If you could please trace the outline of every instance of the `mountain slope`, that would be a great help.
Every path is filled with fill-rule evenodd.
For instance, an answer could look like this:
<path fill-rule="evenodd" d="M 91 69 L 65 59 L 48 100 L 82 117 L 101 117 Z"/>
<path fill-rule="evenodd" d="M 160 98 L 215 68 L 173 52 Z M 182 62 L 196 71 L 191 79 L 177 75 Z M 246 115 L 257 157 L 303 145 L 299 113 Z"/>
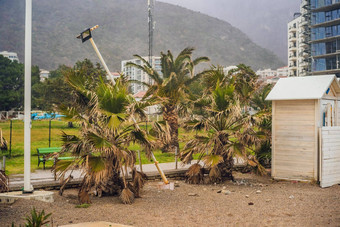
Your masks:
<path fill-rule="evenodd" d="M 33 36 L 32 63 L 46 69 L 54 69 L 60 64 L 72 65 L 78 60 L 88 58 L 97 62 L 98 60 L 89 42 L 83 43 L 75 37 L 86 28 L 99 24 L 100 26 L 93 34 L 94 39 L 111 71 L 120 71 L 120 60 L 133 58 L 133 54 L 148 55 L 148 38 L 147 11 L 146 0 L 60 0 L 52 2 L 48 0 L 33 1 Z M 243 33 L 226 22 L 181 7 L 159 2 L 156 6 L 155 13 L 156 27 L 154 35 L 154 55 L 158 55 L 160 51 L 165 51 L 169 49 L 176 54 L 185 47 L 192 46 L 196 48 L 195 55 L 211 57 L 211 64 L 230 65 L 244 63 L 253 67 L 254 69 L 268 67 L 276 68 L 284 65 L 273 53 L 256 45 Z M 23 62 L 24 50 L 24 14 L 25 10 L 24 1 L 20 0 L 0 0 L 0 50 L 14 51 L 18 53 L 19 59 Z"/>

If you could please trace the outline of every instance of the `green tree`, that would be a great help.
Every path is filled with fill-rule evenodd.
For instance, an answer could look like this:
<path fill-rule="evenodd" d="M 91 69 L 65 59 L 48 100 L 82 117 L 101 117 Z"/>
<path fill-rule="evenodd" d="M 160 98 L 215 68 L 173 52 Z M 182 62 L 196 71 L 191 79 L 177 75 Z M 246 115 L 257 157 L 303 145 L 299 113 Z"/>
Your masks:
<path fill-rule="evenodd" d="M 7 111 L 13 109 L 17 109 L 22 110 L 24 103 L 23 104 L 24 98 L 24 65 L 16 61 L 12 61 L 7 58 L 0 55 L 0 110 Z M 34 100 L 36 94 L 34 88 L 34 86 L 40 83 L 39 66 L 32 66 L 31 83 L 32 81 L 32 96 L 33 96 L 32 100 Z M 32 107 L 36 107 L 34 101 L 32 101 Z"/>
<path fill-rule="evenodd" d="M 185 48 L 175 59 L 169 50 L 166 54 L 161 51 L 161 75 L 154 69 L 151 66 L 145 59 L 138 55 L 134 55 L 143 62 L 142 66 L 131 62 L 126 65 L 133 66 L 147 73 L 154 83 L 148 84 L 148 89 L 143 99 L 148 99 L 153 101 L 153 104 L 160 104 L 162 108 L 163 120 L 169 125 L 170 129 L 171 142 L 163 147 L 163 151 L 170 151 L 176 148 L 179 150 L 178 135 L 178 105 L 180 101 L 188 97 L 189 90 L 188 88 L 190 84 L 198 79 L 204 73 L 194 74 L 194 67 L 200 63 L 210 60 L 206 57 L 200 57 L 193 60 L 192 58 L 193 48 Z"/>
<path fill-rule="evenodd" d="M 73 68 L 73 69 L 69 67 L 64 65 L 60 65 L 56 70 L 50 72 L 50 76 L 43 82 L 38 85 L 35 89 L 37 93 L 35 101 L 39 109 L 52 112 L 56 111 L 54 106 L 59 105 L 71 106 L 74 101 L 73 99 L 72 90 L 71 86 L 67 83 L 63 75 L 68 74 L 72 70 L 79 70 L 84 72 L 84 77 L 92 79 L 86 86 L 88 87 L 93 86 L 93 80 L 98 82 L 100 77 L 104 77 L 106 73 L 102 69 L 99 64 L 94 65 L 90 60 L 86 59 L 85 60 L 77 62 Z"/>

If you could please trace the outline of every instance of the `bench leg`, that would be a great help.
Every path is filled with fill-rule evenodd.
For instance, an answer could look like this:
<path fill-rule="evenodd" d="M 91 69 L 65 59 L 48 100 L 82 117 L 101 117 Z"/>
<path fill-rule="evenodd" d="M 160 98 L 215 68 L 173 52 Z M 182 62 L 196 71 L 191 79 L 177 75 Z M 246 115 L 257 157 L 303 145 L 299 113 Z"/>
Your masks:
<path fill-rule="evenodd" d="M 45 161 L 43 161 L 43 168 L 45 171 Z"/>

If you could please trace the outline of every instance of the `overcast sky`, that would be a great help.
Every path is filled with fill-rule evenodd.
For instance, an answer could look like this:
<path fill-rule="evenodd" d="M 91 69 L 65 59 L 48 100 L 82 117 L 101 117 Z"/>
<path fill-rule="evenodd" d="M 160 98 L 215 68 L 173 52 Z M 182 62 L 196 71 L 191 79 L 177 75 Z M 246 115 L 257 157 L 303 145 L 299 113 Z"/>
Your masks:
<path fill-rule="evenodd" d="M 287 23 L 293 19 L 294 13 L 299 11 L 300 0 L 157 0 L 160 1 L 165 2 L 185 7 L 226 21 L 238 28 L 248 35 L 253 41 L 263 47 L 269 49 L 279 56 L 283 62 L 287 62 Z M 157 11 L 157 1 L 156 3 L 156 9 Z"/>

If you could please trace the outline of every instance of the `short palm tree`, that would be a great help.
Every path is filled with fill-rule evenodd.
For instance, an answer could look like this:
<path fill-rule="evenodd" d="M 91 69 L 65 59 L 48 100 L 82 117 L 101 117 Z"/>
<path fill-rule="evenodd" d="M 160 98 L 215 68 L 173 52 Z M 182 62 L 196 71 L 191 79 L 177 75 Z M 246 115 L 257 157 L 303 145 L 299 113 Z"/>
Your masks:
<path fill-rule="evenodd" d="M 102 79 L 94 80 L 97 75 L 89 75 L 82 68 L 77 70 L 71 70 L 65 75 L 67 82 L 72 88 L 72 94 L 74 98 L 74 102 L 72 106 L 59 106 L 63 113 L 70 119 L 79 123 L 81 128 L 79 136 L 63 134 L 63 148 L 59 156 L 66 152 L 70 153 L 76 158 L 72 161 L 61 160 L 57 162 L 55 169 L 59 176 L 65 183 L 71 178 L 63 179 L 67 171 L 78 167 L 82 169 L 84 174 L 84 179 L 79 194 L 80 201 L 84 203 L 89 201 L 88 192 L 94 187 L 99 195 L 103 193 L 112 194 L 121 194 L 122 201 L 125 203 L 131 203 L 135 195 L 139 196 L 139 190 L 142 185 L 141 180 L 142 174 L 135 171 L 134 166 L 136 159 L 135 152 L 128 148 L 131 143 L 139 142 L 144 148 L 146 152 L 150 151 L 153 146 L 146 137 L 146 133 L 141 130 L 136 122 L 130 120 L 133 115 L 138 112 L 139 108 L 132 96 L 128 94 L 128 86 L 126 82 L 122 77 L 116 81 L 115 86 L 104 82 Z M 126 178 L 128 174 L 128 169 L 132 169 L 135 184 L 126 183 Z"/>
<path fill-rule="evenodd" d="M 258 91 L 253 95 L 251 102 L 251 106 L 258 112 L 254 115 L 255 123 L 256 127 L 257 125 L 258 131 L 258 135 L 261 140 L 260 144 L 256 150 L 256 156 L 261 165 L 265 166 L 270 167 L 271 159 L 271 146 L 272 140 L 271 142 L 272 134 L 272 105 L 271 101 L 267 101 L 265 100 L 267 96 L 273 87 L 270 83 L 266 85 L 262 85 Z"/>
<path fill-rule="evenodd" d="M 198 153 L 198 160 L 203 160 L 205 164 L 209 167 L 209 176 L 211 182 L 218 182 L 224 179 L 228 178 L 233 180 L 232 172 L 234 164 L 234 157 L 240 156 L 247 160 L 253 146 L 258 143 L 258 139 L 252 125 L 252 117 L 246 112 L 242 111 L 239 95 L 236 91 L 237 84 L 235 79 L 229 79 L 227 83 L 224 77 L 215 80 L 215 90 L 208 86 L 206 94 L 199 102 L 205 103 L 204 114 L 195 120 L 187 123 L 190 127 L 198 129 L 204 128 L 206 133 L 202 135 L 196 135 L 195 138 L 187 143 L 181 155 L 182 161 L 185 163 L 192 162 L 193 154 Z M 191 183 L 201 183 L 203 178 L 201 169 L 198 163 L 191 167 L 188 173 L 188 181 Z M 207 77 L 220 77 L 221 71 L 217 70 L 214 76 L 212 71 Z"/>
<path fill-rule="evenodd" d="M 148 99 L 153 101 L 153 104 L 161 104 L 163 115 L 163 120 L 169 125 L 171 138 L 170 143 L 163 146 L 163 151 L 172 151 L 177 148 L 179 151 L 178 134 L 178 104 L 181 100 L 186 99 L 189 92 L 188 86 L 199 78 L 204 72 L 197 74 L 194 73 L 194 67 L 200 63 L 210 60 L 206 57 L 200 57 L 193 60 L 192 59 L 193 48 L 185 48 L 175 59 L 169 50 L 166 54 L 161 52 L 161 73 L 158 73 L 145 59 L 138 55 L 134 55 L 144 63 L 140 65 L 131 62 L 127 64 L 143 71 L 153 80 L 153 84 L 146 84 L 148 89 L 143 99 Z"/>

